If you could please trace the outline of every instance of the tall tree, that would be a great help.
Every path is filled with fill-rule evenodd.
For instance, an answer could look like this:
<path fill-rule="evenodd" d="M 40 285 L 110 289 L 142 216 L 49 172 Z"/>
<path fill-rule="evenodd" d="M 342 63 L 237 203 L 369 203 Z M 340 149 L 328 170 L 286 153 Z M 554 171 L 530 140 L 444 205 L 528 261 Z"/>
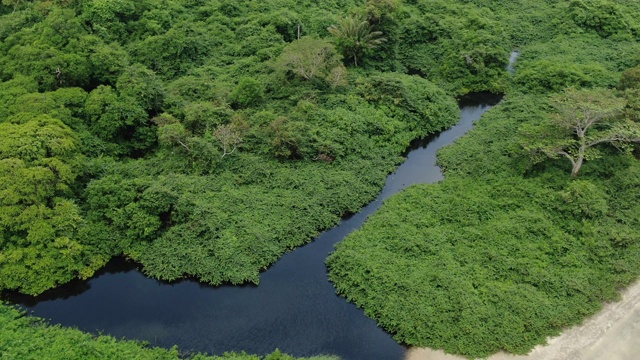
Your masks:
<path fill-rule="evenodd" d="M 306 36 L 296 40 L 286 46 L 276 62 L 275 67 L 284 71 L 290 71 L 296 75 L 310 81 L 315 78 L 326 78 L 334 68 L 344 65 L 340 62 L 341 56 L 337 54 L 334 46 L 330 43 L 324 40 Z"/>
<path fill-rule="evenodd" d="M 353 59 L 355 67 L 358 67 L 358 58 L 361 58 L 379 45 L 386 41 L 381 31 L 375 31 L 369 22 L 356 15 L 351 15 L 340 20 L 337 25 L 332 25 L 326 29 L 334 36 L 337 47 L 341 49 L 345 58 Z"/>
<path fill-rule="evenodd" d="M 602 153 L 596 146 L 603 144 L 611 144 L 622 150 L 629 149 L 629 143 L 640 143 L 640 124 L 620 116 L 625 106 L 625 100 L 616 96 L 610 89 L 582 89 L 578 90 L 571 88 L 560 94 L 554 96 L 551 100 L 555 108 L 555 113 L 551 114 L 543 123 L 534 125 L 530 124 L 523 125 L 520 130 L 521 142 L 525 150 L 529 151 L 535 157 L 566 158 L 572 165 L 571 175 L 576 177 L 585 160 L 601 157 Z"/>
<path fill-rule="evenodd" d="M 26 122 L 17 124 L 6 122 L 0 124 L 0 136 L 3 140 L 0 146 L 0 289 L 17 289 L 26 294 L 37 294 L 60 283 L 66 282 L 77 276 L 84 278 L 92 275 L 94 270 L 104 264 L 102 257 L 86 246 L 80 233 L 84 222 L 80 208 L 70 197 L 72 186 L 79 172 L 80 152 L 79 142 L 73 131 L 61 121 L 45 114 L 34 116 Z"/>

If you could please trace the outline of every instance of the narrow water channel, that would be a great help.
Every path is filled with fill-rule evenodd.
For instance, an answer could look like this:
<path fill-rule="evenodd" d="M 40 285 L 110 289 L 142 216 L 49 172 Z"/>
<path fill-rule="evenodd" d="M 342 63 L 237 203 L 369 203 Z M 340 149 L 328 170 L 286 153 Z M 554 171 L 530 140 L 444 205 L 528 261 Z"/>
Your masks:
<path fill-rule="evenodd" d="M 437 182 L 442 179 L 441 171 L 435 164 L 437 150 L 459 138 L 471 128 L 474 121 L 500 99 L 493 96 L 476 96 L 461 102 L 461 120 L 456 126 L 428 139 L 414 143 L 407 155 L 407 159 L 394 173 L 389 175 L 380 195 L 358 213 L 342 221 L 338 226 L 323 233 L 315 241 L 288 254 L 262 274 L 260 286 L 231 286 L 211 287 L 190 279 L 168 284 L 147 278 L 138 271 L 137 266 L 122 259 L 114 260 L 96 276 L 86 281 L 76 281 L 36 297 L 12 295 L 11 301 L 25 307 L 35 315 L 49 319 L 53 322 L 91 332 L 99 331 L 116 336 L 148 341 L 152 345 L 168 347 L 177 344 L 183 351 L 206 352 L 214 354 L 235 350 L 265 355 L 277 348 L 296 356 L 308 356 L 316 354 L 336 354 L 346 360 L 401 359 L 405 350 L 360 310 L 336 295 L 333 286 L 327 279 L 324 261 L 334 245 L 355 229 L 359 228 L 367 217 L 379 208 L 383 200 L 412 184 Z"/>
<path fill-rule="evenodd" d="M 106 333 L 118 337 L 148 341 L 151 345 L 167 347 L 177 344 L 183 352 L 204 352 L 216 354 L 235 350 L 258 354 L 268 353 L 277 348 L 296 356 L 308 356 L 318 354 L 336 354 L 346 360 L 401 359 L 405 350 L 354 305 L 335 295 L 333 285 L 328 281 L 324 261 L 334 245 L 355 229 L 359 228 L 369 215 L 379 208 L 383 200 L 412 184 L 437 182 L 442 179 L 441 171 L 435 164 L 437 150 L 461 137 L 484 112 L 499 101 L 498 96 L 476 96 L 461 101 L 461 120 L 456 126 L 428 139 L 414 143 L 407 155 L 406 161 L 392 174 L 388 176 L 385 187 L 377 198 L 358 213 L 343 220 L 338 226 L 325 232 L 312 242 L 286 255 L 262 275 L 260 286 L 229 286 L 213 287 L 201 284 L 194 280 L 166 283 L 147 278 L 138 271 L 137 265 L 122 259 L 114 260 L 94 277 L 86 281 L 75 281 L 37 297 L 32 297 L 12 294 L 8 300 L 23 306 L 35 315 L 50 319 L 52 323 L 75 327 L 85 331 Z"/>

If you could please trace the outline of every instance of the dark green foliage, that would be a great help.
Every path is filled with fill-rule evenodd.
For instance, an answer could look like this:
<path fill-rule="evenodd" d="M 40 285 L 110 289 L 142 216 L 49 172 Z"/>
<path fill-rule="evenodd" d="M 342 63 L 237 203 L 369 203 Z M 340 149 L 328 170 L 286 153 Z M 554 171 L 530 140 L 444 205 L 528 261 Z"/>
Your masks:
<path fill-rule="evenodd" d="M 620 80 L 620 84 L 619 88 L 622 90 L 632 89 L 636 89 L 640 88 L 640 65 L 624 71 Z"/>
<path fill-rule="evenodd" d="M 411 345 L 426 346 L 472 357 L 486 356 L 501 350 L 523 354 L 563 328 L 577 323 L 600 308 L 603 301 L 616 300 L 617 290 L 640 273 L 638 219 L 638 162 L 620 154 L 607 161 L 610 165 L 598 173 L 597 168 L 602 164 L 586 163 L 584 178 L 573 180 L 553 163 L 545 171 L 528 169 L 526 160 L 512 135 L 522 122 L 537 121 L 535 117 L 545 115 L 545 101 L 521 96 L 500 105 L 483 119 L 471 134 L 440 153 L 440 160 L 446 171 L 447 179 L 437 185 L 423 185 L 412 187 L 388 200 L 380 211 L 372 216 L 361 230 L 351 234 L 326 261 L 339 293 L 363 308 L 400 341 Z"/>
<path fill-rule="evenodd" d="M 139 6 L 137 10 L 135 3 L 122 0 L 109 1 L 105 0 L 94 1 L 88 2 L 84 11 L 85 16 L 91 25 L 93 31 L 99 36 L 108 40 L 119 40 L 124 38 L 127 34 L 127 22 L 134 19 L 139 16 L 141 10 Z"/>
<path fill-rule="evenodd" d="M 625 115 L 633 121 L 640 122 L 640 65 L 627 70 L 623 72 L 620 82 L 619 87 L 623 91 L 623 95 L 627 102 L 627 106 L 625 110 Z"/>
<path fill-rule="evenodd" d="M 134 102 L 140 105 L 145 110 L 151 112 L 156 112 L 162 108 L 164 97 L 164 91 L 162 82 L 156 76 L 154 72 L 138 64 L 124 68 L 121 76 L 117 79 L 116 86 L 120 96 L 125 98 L 129 98 Z"/>
<path fill-rule="evenodd" d="M 237 108 L 243 108 L 258 104 L 264 99 L 264 85 L 257 80 L 247 77 L 243 77 L 238 83 L 229 97 L 229 102 Z"/>
<path fill-rule="evenodd" d="M 358 85 L 363 97 L 383 110 L 393 117 L 402 120 L 417 118 L 422 120 L 417 125 L 419 129 L 416 135 L 435 132 L 450 125 L 449 120 L 457 115 L 452 111 L 453 105 L 437 87 L 417 76 L 411 76 L 395 73 L 385 73 L 370 77 Z"/>
<path fill-rule="evenodd" d="M 24 2 L 15 13 L 5 13 L 1 18 L 0 73 L 0 124 L 6 133 L 2 155 L 5 198 L 2 213 L 1 287 L 35 294 L 76 277 L 86 277 L 113 255 L 125 254 L 142 262 L 148 275 L 169 280 L 191 275 L 210 283 L 259 281 L 259 272 L 292 249 L 312 239 L 317 232 L 336 223 L 344 212 L 353 212 L 374 196 L 410 141 L 451 125 L 457 116 L 455 103 L 428 80 L 403 75 L 379 73 L 369 69 L 349 74 L 328 40 L 327 27 L 356 4 L 348 2 L 251 1 L 235 4 L 146 0 L 138 2 L 99 0 L 87 2 Z M 327 55 L 317 79 L 296 73 L 290 61 L 276 62 L 303 52 L 306 39 L 314 39 L 306 47 Z M 391 3 L 369 3 L 372 23 L 391 27 Z M 302 61 L 313 65 L 313 55 Z"/>
<path fill-rule="evenodd" d="M 203 64 L 206 58 L 212 55 L 214 50 L 225 42 L 230 40 L 231 35 L 227 29 L 216 24 L 208 24 L 200 22 L 190 22 L 178 28 L 174 27 L 165 33 L 151 36 L 136 44 L 132 53 L 134 59 L 146 65 L 153 70 L 168 78 L 174 78 L 178 75 L 182 75 L 189 69 Z"/>
<path fill-rule="evenodd" d="M 136 141 L 135 135 L 145 131 L 148 120 L 148 113 L 135 97 L 119 95 L 112 87 L 100 85 L 89 94 L 86 101 L 84 113 L 88 130 L 98 139 L 102 141 L 97 149 L 90 149 L 97 155 L 125 155 L 134 149 L 147 147 L 149 139 L 143 139 Z"/>
<path fill-rule="evenodd" d="M 92 45 L 92 51 L 89 55 L 93 72 L 93 78 L 96 83 L 112 85 L 115 85 L 118 78 L 123 71 L 129 64 L 129 55 L 119 44 L 115 43 L 106 44 L 101 42 L 100 40 L 95 39 L 95 45 Z"/>
<path fill-rule="evenodd" d="M 626 22 L 620 8 L 615 2 L 608 0 L 572 0 L 569 5 L 570 15 L 573 20 L 580 26 L 586 29 L 594 31 L 604 38 L 616 34 L 624 32 L 629 30 L 629 26 Z"/>
<path fill-rule="evenodd" d="M 210 283 L 259 281 L 259 272 L 280 257 L 372 199 L 410 141 L 450 126 L 458 118 L 455 103 L 445 92 L 456 95 L 477 91 L 510 92 L 494 124 L 443 153 L 442 162 L 449 174 L 460 178 L 445 187 L 465 201 L 461 202 L 439 190 L 427 190 L 442 198 L 443 216 L 457 227 L 471 222 L 468 239 L 495 238 L 512 247 L 508 234 L 515 231 L 522 244 L 530 238 L 544 248 L 547 235 L 562 240 L 563 249 L 576 249 L 576 258 L 561 258 L 576 269 L 574 282 L 565 286 L 578 295 L 570 303 L 588 298 L 579 312 L 567 305 L 552 328 L 574 322 L 613 294 L 601 281 L 621 285 L 637 274 L 634 260 L 638 223 L 635 161 L 606 148 L 609 156 L 586 163 L 579 182 L 571 183 L 563 177 L 567 165 L 557 162 L 529 163 L 512 137 L 522 123 L 539 121 L 548 111 L 545 98 L 521 95 L 521 91 L 548 93 L 568 86 L 613 87 L 624 70 L 639 65 L 638 1 L 490 1 L 486 0 L 346 1 L 166 1 L 162 0 L 6 1 L 0 6 L 0 178 L 0 287 L 35 294 L 76 277 L 88 277 L 112 256 L 124 254 L 142 262 L 148 275 L 169 280 L 192 275 Z M 313 38 L 328 55 L 319 79 L 299 75 L 286 60 L 303 40 Z M 361 44 L 337 41 L 347 60 L 366 57 L 358 68 L 337 65 L 327 28 L 352 14 Z M 494 301 L 509 292 L 544 304 L 546 293 L 525 291 L 527 285 L 503 284 L 498 282 L 486 291 Z M 639 108 L 632 70 L 625 75 L 621 88 L 628 103 L 625 116 L 637 121 Z M 505 68 L 511 49 L 522 50 L 513 84 Z M 528 332 L 536 342 L 554 329 L 533 320 L 540 332 Z M 398 334 L 404 342 L 426 344 L 423 334 Z M 442 274 L 459 286 L 454 294 L 470 290 L 467 280 Z M 519 323 L 496 323 L 494 333 L 510 331 Z M 527 345 L 515 336 L 509 348 L 521 352 Z M 461 297 L 452 304 L 470 306 L 481 300 Z M 494 195 L 486 183 L 495 180 L 505 194 Z M 484 344 L 487 332 L 466 329 Z M 511 214 L 523 226 L 516 229 L 505 214 Z M 396 319 L 382 323 L 393 328 L 404 325 Z M 583 267 L 596 259 L 603 261 L 588 271 Z M 496 347 L 488 339 L 480 354 Z M 477 189 L 477 198 L 457 188 Z M 512 199 L 526 196 L 535 200 L 519 202 Z M 405 319 L 400 306 L 392 311 Z M 449 237 L 436 233 L 444 245 Z M 615 192 L 630 194 L 621 200 Z M 466 267 L 450 262 L 451 269 Z M 540 257 L 551 263 L 559 258 Z M 461 353 L 474 352 L 459 346 Z"/>
<path fill-rule="evenodd" d="M 505 69 L 509 55 L 507 34 L 495 15 L 488 8 L 482 8 L 469 4 L 463 5 L 449 2 L 419 1 L 415 8 L 407 8 L 400 13 L 399 62 L 408 72 L 418 74 L 431 80 L 451 91 L 458 94 L 481 91 L 502 92 L 504 85 Z"/>
<path fill-rule="evenodd" d="M 615 87 L 622 71 L 637 65 L 640 53 L 636 42 L 628 35 L 635 33 L 629 15 L 639 10 L 636 2 L 575 1 L 570 5 L 560 2 L 494 1 L 465 1 L 465 10 L 471 12 L 472 4 L 489 9 L 485 17 L 506 24 L 504 30 L 521 52 L 514 79 L 504 100 L 478 123 L 475 130 L 438 154 L 447 179 L 435 185 L 414 186 L 388 200 L 379 212 L 370 217 L 362 229 L 351 234 L 326 261 L 338 293 L 359 305 L 402 343 L 441 349 L 470 357 L 484 357 L 501 350 L 526 354 L 532 347 L 599 310 L 603 302 L 618 299 L 617 291 L 640 275 L 640 225 L 639 163 L 635 158 L 610 146 L 601 149 L 603 157 L 586 162 L 578 180 L 569 176 L 571 165 L 563 159 L 533 163 L 517 141 L 520 129 L 539 126 L 555 111 L 546 95 L 534 94 L 560 91 L 569 86 L 584 87 Z M 415 47 L 432 48 L 452 32 L 446 33 L 442 18 L 415 17 L 406 14 L 406 33 L 423 40 L 409 42 L 405 54 L 424 53 Z M 637 119 L 633 70 L 626 70 L 621 86 L 627 103 L 626 118 Z M 450 11 L 457 6 L 423 1 L 417 7 Z M 414 66 L 415 72 L 430 74 L 425 66 Z M 579 26 L 565 20 L 568 15 L 574 17 Z"/>
<path fill-rule="evenodd" d="M 557 92 L 569 87 L 582 87 L 605 86 L 610 85 L 615 81 L 613 77 L 606 79 L 607 71 L 604 66 L 597 64 L 591 64 L 585 65 L 573 64 L 569 65 L 566 63 L 549 60 L 540 60 L 538 61 L 533 61 L 520 65 L 522 70 L 518 72 L 515 78 L 516 82 L 529 90 L 538 92 L 551 91 Z"/>
<path fill-rule="evenodd" d="M 354 66 L 358 66 L 358 60 L 373 53 L 374 49 L 387 40 L 381 31 L 375 30 L 368 20 L 366 20 L 357 15 L 352 15 L 343 18 L 338 21 L 337 25 L 332 25 L 326 29 L 332 34 L 337 47 L 341 50 L 344 57 L 353 61 Z"/>
<path fill-rule="evenodd" d="M 186 274 L 195 275 L 204 281 L 216 284 L 223 282 L 240 283 L 246 281 L 259 282 L 258 271 L 277 259 L 282 252 L 300 245 L 316 233 L 316 229 L 332 226 L 339 220 L 339 212 L 347 203 L 342 200 L 348 192 L 352 199 L 360 198 L 362 202 L 374 195 L 370 185 L 355 176 L 357 172 L 349 173 L 323 168 L 313 170 L 296 167 L 287 171 L 272 169 L 269 181 L 259 185 L 230 186 L 226 184 L 218 190 L 193 190 L 197 197 L 180 197 L 176 202 L 174 213 L 178 224 L 151 245 L 133 251 L 145 265 L 148 273 L 168 279 L 174 279 Z M 291 187 L 290 181 L 299 182 L 305 186 L 298 190 Z M 297 172 L 307 175 L 303 178 L 292 175 Z M 268 192 L 261 189 L 266 185 Z M 262 214 L 259 219 L 254 214 Z M 325 175 L 319 176 L 320 170 Z"/>

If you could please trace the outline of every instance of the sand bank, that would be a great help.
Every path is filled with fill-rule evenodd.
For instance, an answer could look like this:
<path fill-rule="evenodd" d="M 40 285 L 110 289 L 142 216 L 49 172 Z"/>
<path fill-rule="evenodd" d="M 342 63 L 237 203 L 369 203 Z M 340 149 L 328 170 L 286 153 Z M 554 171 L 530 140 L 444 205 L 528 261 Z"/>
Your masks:
<path fill-rule="evenodd" d="M 592 317 L 585 320 L 583 324 L 565 330 L 560 336 L 549 339 L 547 345 L 535 347 L 527 356 L 517 356 L 504 353 L 498 353 L 488 358 L 490 360 L 640 360 L 640 282 L 637 282 L 622 292 L 622 298 L 620 302 L 606 304 L 603 309 Z M 465 358 L 426 348 L 412 348 L 407 353 L 405 360 L 460 360 Z"/>

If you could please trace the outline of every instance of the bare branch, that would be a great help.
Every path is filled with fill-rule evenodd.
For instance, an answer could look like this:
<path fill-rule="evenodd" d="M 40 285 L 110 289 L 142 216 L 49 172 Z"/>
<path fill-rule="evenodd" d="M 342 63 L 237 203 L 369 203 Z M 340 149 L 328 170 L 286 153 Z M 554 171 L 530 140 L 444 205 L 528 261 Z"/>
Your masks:
<path fill-rule="evenodd" d="M 570 154 L 564 151 L 557 151 L 556 154 L 559 155 L 563 156 L 569 160 L 574 167 L 576 163 L 576 162 Z"/>
<path fill-rule="evenodd" d="M 224 157 L 231 154 L 236 151 L 238 145 L 242 142 L 242 138 L 240 132 L 232 125 L 221 125 L 217 127 L 213 134 L 220 143 L 223 153 L 221 157 Z"/>
<path fill-rule="evenodd" d="M 562 94 L 556 95 L 552 99 L 557 112 L 549 117 L 549 122 L 538 127 L 530 126 L 522 129 L 525 149 L 532 148 L 551 158 L 563 157 L 569 160 L 572 165 L 572 176 L 576 176 L 585 161 L 603 155 L 592 147 L 606 143 L 624 148 L 624 144 L 632 142 L 640 142 L 640 125 L 622 119 L 620 115 L 626 103 L 624 99 L 617 97 L 613 91 L 606 89 L 568 89 Z M 565 128 L 568 132 L 558 131 Z"/>
<path fill-rule="evenodd" d="M 184 143 L 180 140 L 177 140 L 178 143 L 182 146 L 189 152 L 191 152 L 191 149 Z"/>

